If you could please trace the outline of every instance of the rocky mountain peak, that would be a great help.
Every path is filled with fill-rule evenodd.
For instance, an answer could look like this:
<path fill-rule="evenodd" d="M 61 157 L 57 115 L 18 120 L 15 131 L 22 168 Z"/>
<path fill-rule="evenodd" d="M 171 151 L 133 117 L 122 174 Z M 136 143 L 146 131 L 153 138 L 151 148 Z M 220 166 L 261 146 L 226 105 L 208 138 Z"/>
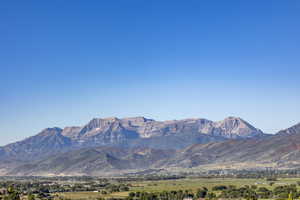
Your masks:
<path fill-rule="evenodd" d="M 62 130 L 60 129 L 54 129 L 57 131 L 62 133 L 62 135 L 74 140 L 89 139 L 93 139 L 90 137 L 113 137 L 112 133 L 116 134 L 120 137 L 131 137 L 150 138 L 171 135 L 197 133 L 223 137 L 227 138 L 248 137 L 262 135 L 263 133 L 242 119 L 237 117 L 229 117 L 221 121 L 215 122 L 202 118 L 191 118 L 180 120 L 158 121 L 138 116 L 140 117 L 132 117 L 119 119 L 115 117 L 103 118 L 95 118 L 93 119 L 83 127 L 67 127 Z M 112 142 L 115 139 L 111 138 Z"/>
<path fill-rule="evenodd" d="M 121 120 L 123 125 L 123 126 L 128 127 L 134 127 L 132 126 L 138 127 L 145 126 L 147 122 L 148 123 L 155 122 L 155 120 L 144 118 L 146 117 L 132 117 L 128 118 L 124 118 Z"/>
<path fill-rule="evenodd" d="M 221 126 L 222 126 L 226 129 L 230 131 L 234 130 L 232 129 L 240 128 L 244 128 L 249 127 L 251 129 L 255 129 L 255 128 L 244 120 L 238 117 L 234 117 L 230 116 L 232 117 L 228 117 L 221 121 L 217 122 Z"/>
<path fill-rule="evenodd" d="M 263 135 L 261 131 L 240 118 L 230 117 L 218 122 L 214 122 L 203 118 L 194 118 L 179 120 L 161 121 L 157 121 L 143 117 L 133 117 L 120 119 L 115 117 L 107 118 L 94 118 L 85 125 L 81 127 L 77 126 L 67 127 L 63 129 L 57 127 L 45 129 L 36 135 L 24 140 L 4 147 L 1 154 L 7 156 L 23 159 L 25 155 L 29 159 L 57 152 L 66 151 L 70 149 L 75 149 L 88 147 L 105 146 L 132 147 L 152 147 L 164 149 L 176 149 L 185 147 L 192 144 L 206 143 L 216 141 L 222 141 L 228 138 L 245 138 Z M 294 131 L 293 128 L 290 132 Z"/>
<path fill-rule="evenodd" d="M 115 117 L 106 117 L 108 118 L 103 118 L 100 120 L 112 122 L 119 121 L 119 118 Z"/>
<path fill-rule="evenodd" d="M 164 121 L 149 120 L 141 117 L 120 119 L 116 118 L 93 119 L 86 125 L 82 127 L 67 127 L 62 130 L 56 127 L 45 129 L 37 135 L 31 137 L 19 142 L 0 147 L 0 163 L 8 170 L 5 175 L 36 175 L 40 173 L 53 174 L 57 173 L 57 169 L 63 170 L 58 173 L 81 173 L 85 169 L 84 174 L 93 174 L 98 175 L 109 170 L 119 173 L 120 169 L 129 170 L 141 170 L 154 168 L 193 167 L 204 167 L 208 165 L 215 167 L 231 166 L 237 169 L 259 167 L 275 166 L 279 168 L 300 168 L 300 123 L 290 128 L 280 131 L 277 135 L 258 137 L 262 132 L 239 117 L 229 117 L 221 121 L 214 122 L 206 119 L 191 119 Z M 5 165 L 7 160 L 18 161 L 15 166 Z M 68 135 L 83 133 L 82 137 L 72 138 Z M 244 138 L 235 140 L 231 138 Z"/>
<path fill-rule="evenodd" d="M 81 129 L 83 127 L 76 126 L 72 126 L 70 127 L 65 127 L 62 132 L 61 134 L 64 136 L 68 137 L 72 137 L 78 133 Z"/>
<path fill-rule="evenodd" d="M 230 116 L 232 117 L 228 117 L 221 121 L 215 122 L 214 121 L 215 131 L 217 132 L 221 131 L 222 132 L 226 135 L 231 138 L 242 137 L 249 137 L 263 135 L 263 132 L 260 130 L 249 124 L 249 123 L 242 119 L 238 117 L 234 117 Z"/>
<path fill-rule="evenodd" d="M 300 134 L 300 123 L 297 124 L 287 129 L 282 130 L 277 133 L 279 135 L 289 135 Z"/>
<path fill-rule="evenodd" d="M 120 121 L 119 119 L 114 117 L 109 117 L 111 118 L 96 118 L 92 119 L 89 123 L 82 128 L 78 134 L 78 138 L 79 137 L 85 136 L 84 137 L 88 136 L 92 136 L 102 132 L 105 132 L 111 129 L 112 129 L 113 126 L 115 130 L 116 128 L 116 127 L 120 126 Z"/>
<path fill-rule="evenodd" d="M 155 121 L 152 119 L 148 119 L 144 117 L 140 116 L 136 117 L 123 118 L 122 120 L 136 122 L 142 122 Z"/>
<path fill-rule="evenodd" d="M 44 129 L 39 133 L 37 134 L 40 136 L 46 136 L 51 135 L 60 134 L 62 133 L 62 129 L 58 127 L 54 127 L 52 128 L 48 128 Z"/>

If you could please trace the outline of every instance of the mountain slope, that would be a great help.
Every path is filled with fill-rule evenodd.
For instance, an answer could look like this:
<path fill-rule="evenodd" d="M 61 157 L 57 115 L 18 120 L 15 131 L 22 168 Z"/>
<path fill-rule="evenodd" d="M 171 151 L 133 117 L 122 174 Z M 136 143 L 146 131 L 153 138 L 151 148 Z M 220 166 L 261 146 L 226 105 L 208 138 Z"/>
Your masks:
<path fill-rule="evenodd" d="M 5 159 L 26 160 L 39 159 L 48 155 L 58 152 L 62 152 L 68 150 L 72 148 L 72 143 L 71 139 L 62 135 L 62 129 L 58 128 L 47 128 L 42 131 L 35 136 L 30 137 L 20 142 L 13 143 L 5 146 L 0 149 L 0 157 L 3 161 Z"/>
<path fill-rule="evenodd" d="M 287 129 L 279 131 L 277 134 L 278 135 L 287 135 L 285 136 L 290 135 L 300 134 L 300 123 L 297 124 Z"/>
<path fill-rule="evenodd" d="M 70 150 L 67 152 L 46 156 L 39 160 L 25 164 L 19 163 L 15 167 L 13 161 L 8 168 L 4 166 L 2 174 L 11 175 L 11 174 L 18 175 L 107 175 L 127 173 L 133 171 L 137 171 L 151 169 L 160 169 L 171 170 L 175 167 L 177 169 L 193 168 L 212 169 L 234 168 L 235 169 L 263 169 L 266 167 L 272 167 L 282 169 L 300 167 L 300 123 L 290 128 L 281 131 L 274 135 L 268 135 L 263 137 L 259 137 L 230 139 L 223 141 L 204 143 L 206 144 L 194 144 L 181 150 L 161 150 L 144 147 L 124 148 L 111 146 L 93 147 L 76 150 Z M 156 139 L 167 138 L 166 143 L 171 137 L 170 144 L 180 142 L 175 140 L 173 134 L 165 136 L 159 136 L 145 139 L 154 141 L 154 145 Z M 52 136 L 55 135 L 61 136 L 61 129 L 55 129 Z M 49 136 L 49 132 L 39 134 L 39 136 Z M 191 135 L 187 134 L 187 138 L 193 138 Z M 178 133 L 180 136 L 185 134 Z M 198 133 L 189 133 L 193 135 Z M 198 134 L 207 136 L 207 134 Z"/>
<path fill-rule="evenodd" d="M 193 145 L 179 152 L 172 158 L 167 161 L 164 165 L 169 167 L 173 166 L 180 167 L 197 167 L 205 165 L 212 165 L 216 167 L 226 166 L 230 165 L 235 168 L 255 168 L 262 167 L 289 168 L 300 167 L 300 123 L 290 128 L 279 132 L 275 135 L 265 137 L 245 139 L 231 140 L 222 142 L 203 144 L 205 145 L 197 144 Z"/>
<path fill-rule="evenodd" d="M 251 125 L 243 119 L 234 117 L 229 117 L 225 119 L 225 120 L 213 123 L 214 130 L 213 134 L 223 136 L 229 138 L 245 138 L 264 135 L 262 134 L 264 133 L 260 130 Z"/>
<path fill-rule="evenodd" d="M 55 155 L 39 161 L 28 164 L 22 165 L 8 172 L 8 174 L 21 175 L 42 175 L 46 176 L 51 175 L 92 175 L 117 174 L 123 171 L 149 169 L 153 164 L 174 154 L 174 151 L 161 150 L 157 150 L 146 148 L 127 149 L 123 149 L 112 147 L 100 147 L 94 148 L 83 149 Z"/>
<path fill-rule="evenodd" d="M 44 130 L 37 135 L 16 143 L 10 144 L 0 148 L 0 160 L 13 160 L 24 161 L 37 160 L 56 153 L 77 149 L 102 146 L 107 146 L 127 148 L 143 147 L 147 147 L 163 149 L 181 149 L 193 144 L 200 144 L 217 141 L 222 141 L 231 138 L 245 138 L 263 136 L 262 132 L 240 118 L 229 117 L 222 121 L 216 122 L 204 119 L 191 119 L 164 121 L 157 121 L 140 117 L 126 118 L 120 119 L 114 117 L 110 118 L 96 118 L 92 120 L 87 124 L 81 127 L 67 127 L 63 129 L 57 128 L 49 128 Z"/>

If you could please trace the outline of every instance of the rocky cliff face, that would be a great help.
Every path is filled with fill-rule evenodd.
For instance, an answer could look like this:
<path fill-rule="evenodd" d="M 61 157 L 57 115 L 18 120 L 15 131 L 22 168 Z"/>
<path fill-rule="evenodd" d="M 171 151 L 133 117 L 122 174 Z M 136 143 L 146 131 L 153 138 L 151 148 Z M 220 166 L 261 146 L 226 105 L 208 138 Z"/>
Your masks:
<path fill-rule="evenodd" d="M 284 169 L 289 168 L 300 168 L 300 124 L 281 131 L 274 135 L 266 135 L 240 118 L 229 117 L 222 121 L 214 122 L 204 119 L 195 119 L 175 120 L 161 122 L 139 117 L 120 119 L 116 118 L 94 119 L 83 127 L 51 128 L 46 129 L 34 136 L 20 142 L 8 145 L 0 148 L 0 175 L 100 175 L 108 173 L 112 174 L 151 169 L 157 170 L 164 169 L 201 167 L 201 170 L 205 167 L 219 169 L 223 168 L 248 169 L 271 167 Z"/>
<path fill-rule="evenodd" d="M 207 165 L 218 168 L 225 167 L 238 169 L 241 168 L 263 168 L 267 167 L 282 168 L 300 168 L 300 123 L 290 128 L 278 132 L 277 134 L 264 137 L 230 140 L 219 142 L 204 144 L 196 144 L 189 146 L 189 147 L 179 151 L 176 155 L 166 161 L 163 166 L 189 167 L 195 167 Z"/>
<path fill-rule="evenodd" d="M 67 127 L 63 129 L 57 128 L 48 128 L 42 131 L 37 135 L 16 143 L 8 145 L 0 149 L 0 159 L 7 159 L 11 158 L 19 160 L 26 160 L 38 159 L 44 156 L 60 152 L 64 152 L 70 150 L 91 147 L 105 146 L 126 147 L 149 147 L 163 149 L 176 149 L 183 148 L 191 144 L 204 143 L 216 141 L 221 141 L 230 138 L 244 138 L 262 136 L 263 134 L 260 130 L 255 128 L 240 118 L 229 117 L 222 121 L 215 122 L 205 119 L 191 119 L 164 121 L 157 121 L 141 117 L 125 118 L 121 119 L 113 117 L 114 118 L 95 118 L 85 125 L 81 127 Z"/>
<path fill-rule="evenodd" d="M 300 123 L 297 124 L 287 129 L 282 130 L 277 133 L 279 135 L 287 135 L 285 136 L 290 135 L 300 134 Z"/>
<path fill-rule="evenodd" d="M 0 159 L 2 160 L 6 159 L 23 160 L 32 160 L 36 159 L 59 152 L 62 152 L 71 149 L 73 144 L 72 140 L 62 135 L 62 129 L 55 127 L 57 128 L 49 128 L 45 129 L 36 135 L 28 138 L 22 141 L 14 143 L 4 146 L 0 152 Z"/>
<path fill-rule="evenodd" d="M 186 168 L 196 168 L 221 169 L 225 168 L 240 169 L 265 169 L 265 167 L 271 167 L 284 169 L 289 168 L 300 168 L 300 133 L 299 124 L 273 135 L 262 137 L 228 139 L 224 141 L 206 143 L 204 144 L 193 144 L 181 150 L 162 150 L 138 147 L 134 148 L 106 147 L 95 147 L 59 153 L 53 156 L 49 156 L 44 159 L 15 167 L 6 168 L 6 174 L 29 175 L 96 175 L 126 173 L 133 171 L 148 170 L 161 170 L 159 169 L 170 170 L 173 168 L 184 170 Z M 219 125 L 235 130 L 239 126 L 241 122 L 230 119 L 229 126 L 226 125 L 226 122 L 222 123 L 218 122 Z M 170 138 L 174 138 L 174 134 L 170 136 L 164 136 L 149 138 L 147 140 L 167 138 L 171 142 Z"/>
<path fill-rule="evenodd" d="M 223 136 L 229 138 L 245 138 L 263 135 L 262 131 L 254 127 L 247 122 L 240 118 L 230 117 L 229 117 L 225 119 L 225 120 L 213 123 L 212 128 L 214 130 L 206 132 L 207 134 L 211 134 Z"/>
<path fill-rule="evenodd" d="M 63 131 L 63 135 L 73 139 L 84 139 L 94 137 L 100 134 L 109 134 L 116 139 L 119 139 L 116 137 L 120 132 L 126 139 L 139 138 L 146 138 L 179 134 L 186 133 L 194 133 L 214 135 L 230 138 L 236 138 L 240 137 L 242 138 L 263 135 L 262 131 L 259 130 L 240 118 L 229 117 L 222 121 L 215 122 L 205 119 L 198 118 L 194 119 L 175 120 L 169 121 L 156 121 L 151 119 L 147 119 L 143 117 L 136 117 L 134 118 L 127 118 L 121 119 L 115 118 L 93 119 L 86 125 L 81 128 L 77 127 L 69 128 Z M 122 134 L 127 132 L 128 134 Z M 116 135 L 111 133 L 116 133 Z"/>

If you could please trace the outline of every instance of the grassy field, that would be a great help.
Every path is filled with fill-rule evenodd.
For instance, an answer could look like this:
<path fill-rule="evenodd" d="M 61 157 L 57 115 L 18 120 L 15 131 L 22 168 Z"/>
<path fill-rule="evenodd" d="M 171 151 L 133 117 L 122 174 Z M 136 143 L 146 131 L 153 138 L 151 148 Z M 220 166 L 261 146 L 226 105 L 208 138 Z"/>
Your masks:
<path fill-rule="evenodd" d="M 255 185 L 258 187 L 266 187 L 270 189 L 280 185 L 295 184 L 300 180 L 300 178 L 279 179 L 273 184 L 275 185 L 270 186 L 269 182 L 264 179 L 246 179 L 214 178 L 209 179 L 207 178 L 197 178 L 193 179 L 185 179 L 171 180 L 149 181 L 145 181 L 129 182 L 132 186 L 129 192 L 122 192 L 114 193 L 107 195 L 101 195 L 100 193 L 92 192 L 81 192 L 61 193 L 57 195 L 70 199 L 95 199 L 101 197 L 107 198 L 112 197 L 120 197 L 122 198 L 127 196 L 130 191 L 138 192 L 136 191 L 157 192 L 161 191 L 182 190 L 191 190 L 195 192 L 197 189 L 204 186 L 211 190 L 213 186 L 220 185 L 234 185 L 240 187 L 246 185 Z"/>
<path fill-rule="evenodd" d="M 58 196 L 63 197 L 69 199 L 79 200 L 80 199 L 96 199 L 101 197 L 104 198 L 114 197 L 117 198 L 124 198 L 128 196 L 128 192 L 119 192 L 106 195 L 103 195 L 99 193 L 91 192 L 70 192 L 66 193 L 59 193 Z"/>

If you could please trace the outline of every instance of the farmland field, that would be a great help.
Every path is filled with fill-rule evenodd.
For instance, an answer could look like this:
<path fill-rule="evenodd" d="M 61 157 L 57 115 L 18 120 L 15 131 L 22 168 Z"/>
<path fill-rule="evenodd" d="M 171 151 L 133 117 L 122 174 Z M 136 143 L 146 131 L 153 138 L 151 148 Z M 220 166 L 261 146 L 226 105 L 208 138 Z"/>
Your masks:
<path fill-rule="evenodd" d="M 300 178 L 283 178 L 279 179 L 271 184 L 271 182 L 264 179 L 251 179 L 229 178 L 186 178 L 184 179 L 168 180 L 146 181 L 131 181 L 127 182 L 131 185 L 129 192 L 116 192 L 109 194 L 102 195 L 101 193 L 93 192 L 73 192 L 59 193 L 56 195 L 69 199 L 96 199 L 101 197 L 104 198 L 112 198 L 110 197 L 119 198 L 123 198 L 127 197 L 130 192 L 159 192 L 168 191 L 189 190 L 193 192 L 196 192 L 198 188 L 205 187 L 209 189 L 207 190 L 212 190 L 213 187 L 219 185 L 225 185 L 227 186 L 232 185 L 238 187 L 242 187 L 248 185 L 254 185 L 258 187 L 265 187 L 271 190 L 278 186 L 281 186 L 293 184 L 297 185 L 298 191 L 300 188 L 297 184 L 297 181 L 300 181 Z"/>

